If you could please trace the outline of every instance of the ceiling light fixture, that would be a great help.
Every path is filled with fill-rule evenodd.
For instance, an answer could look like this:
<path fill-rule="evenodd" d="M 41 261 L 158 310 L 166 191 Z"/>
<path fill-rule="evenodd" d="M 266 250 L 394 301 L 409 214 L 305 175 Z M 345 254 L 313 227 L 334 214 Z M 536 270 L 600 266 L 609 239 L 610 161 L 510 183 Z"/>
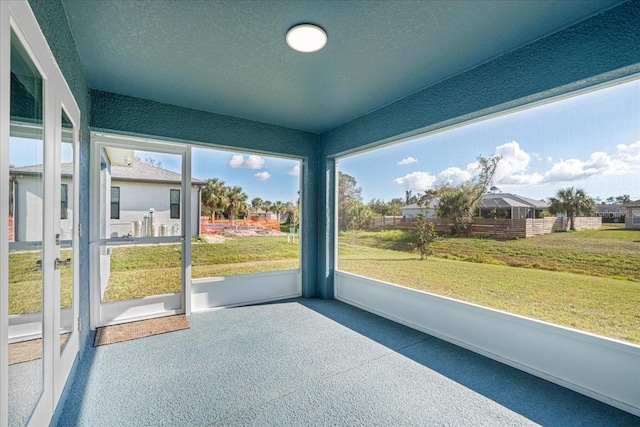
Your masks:
<path fill-rule="evenodd" d="M 328 38 L 326 32 L 321 28 L 312 24 L 299 24 L 289 29 L 286 36 L 286 43 L 294 50 L 305 53 L 312 53 L 321 50 L 327 43 Z"/>

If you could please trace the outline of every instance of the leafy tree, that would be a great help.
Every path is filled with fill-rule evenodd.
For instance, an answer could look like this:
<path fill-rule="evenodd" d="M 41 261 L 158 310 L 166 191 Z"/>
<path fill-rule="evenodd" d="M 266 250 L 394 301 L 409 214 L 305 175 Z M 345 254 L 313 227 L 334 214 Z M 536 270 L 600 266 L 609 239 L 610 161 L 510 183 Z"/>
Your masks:
<path fill-rule="evenodd" d="M 235 218 L 238 213 L 242 212 L 248 198 L 248 196 L 243 192 L 242 188 L 238 186 L 235 186 L 227 189 L 227 195 L 226 193 L 228 204 L 226 210 L 227 216 L 231 222 L 233 226 Z"/>
<path fill-rule="evenodd" d="M 552 214 L 565 213 L 569 219 L 570 225 L 570 230 L 575 230 L 575 215 L 587 214 L 595 210 L 595 203 L 593 198 L 589 197 L 583 189 L 575 189 L 572 187 L 562 189 L 558 190 L 555 197 L 551 197 L 549 200 L 550 205 L 549 210 Z"/>
<path fill-rule="evenodd" d="M 618 204 L 629 203 L 631 202 L 631 199 L 629 195 L 621 195 L 623 196 L 618 196 L 615 198 L 615 202 Z"/>
<path fill-rule="evenodd" d="M 285 203 L 285 215 L 286 219 L 285 221 L 287 224 L 297 226 L 299 223 L 299 198 L 296 203 L 290 202 Z"/>
<path fill-rule="evenodd" d="M 257 197 L 253 199 L 252 198 L 251 205 L 253 209 L 255 213 L 256 212 L 261 209 L 262 209 L 263 205 L 263 201 L 261 198 Z"/>
<path fill-rule="evenodd" d="M 271 201 L 267 200 L 264 200 L 262 204 L 262 209 L 266 212 L 272 212 L 273 207 L 273 203 Z"/>
<path fill-rule="evenodd" d="M 339 230 L 352 229 L 361 221 L 353 219 L 357 217 L 360 218 L 367 212 L 361 207 L 366 207 L 362 202 L 361 194 L 362 189 L 357 186 L 357 182 L 355 178 L 345 173 L 339 172 L 338 183 L 338 220 Z M 367 207 L 368 213 L 372 211 Z"/>
<path fill-rule="evenodd" d="M 449 218 L 453 221 L 452 234 L 459 234 L 468 235 L 470 232 L 477 206 L 480 200 L 487 192 L 490 187 L 498 164 L 501 158 L 500 156 L 495 156 L 487 158 L 480 156 L 477 159 L 479 168 L 479 172 L 475 177 L 456 186 L 445 186 L 438 189 L 439 202 L 437 208 L 437 215 L 441 218 Z"/>
<path fill-rule="evenodd" d="M 422 260 L 426 259 L 431 252 L 429 248 L 429 245 L 436 235 L 435 232 L 435 225 L 433 221 L 429 221 L 425 210 L 429 208 L 431 202 L 437 195 L 435 190 L 428 191 L 418 200 L 418 204 L 423 211 L 417 215 L 414 220 L 414 225 L 418 240 L 416 243 L 416 248 L 420 253 L 420 259 Z"/>
<path fill-rule="evenodd" d="M 357 201 L 348 203 L 344 213 L 344 221 L 345 229 L 350 230 L 356 230 L 364 228 L 368 226 L 370 220 L 374 215 L 373 211 L 366 205 L 361 202 Z"/>
<path fill-rule="evenodd" d="M 204 207 L 206 207 L 213 222 L 216 218 L 216 214 L 219 213 L 224 212 L 228 205 L 227 192 L 229 188 L 225 186 L 224 182 L 216 178 L 208 179 L 206 186 L 202 189 L 201 198 L 201 202 Z"/>
<path fill-rule="evenodd" d="M 402 214 L 402 209 L 401 209 L 404 205 L 403 199 L 399 198 L 395 198 L 390 200 L 387 204 L 388 210 L 388 215 L 397 216 L 403 215 Z"/>

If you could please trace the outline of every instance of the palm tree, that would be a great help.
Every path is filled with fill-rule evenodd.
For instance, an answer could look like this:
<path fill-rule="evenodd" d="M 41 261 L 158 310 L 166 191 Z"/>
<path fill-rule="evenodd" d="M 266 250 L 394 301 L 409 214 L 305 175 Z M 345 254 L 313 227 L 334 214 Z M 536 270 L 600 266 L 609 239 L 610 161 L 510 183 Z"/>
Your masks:
<path fill-rule="evenodd" d="M 595 203 L 593 199 L 587 195 L 583 189 L 575 189 L 572 187 L 562 189 L 558 190 L 555 197 L 549 199 L 550 204 L 549 211 L 553 214 L 564 212 L 569 219 L 570 225 L 570 230 L 575 230 L 575 216 L 577 215 L 591 213 L 595 208 Z"/>
<path fill-rule="evenodd" d="M 207 185 L 202 189 L 201 198 L 201 203 L 210 209 L 211 215 L 211 220 L 215 221 L 217 212 L 222 212 L 227 208 L 228 202 L 227 195 L 228 187 L 225 186 L 224 182 L 216 178 L 212 178 L 207 181 Z"/>
<path fill-rule="evenodd" d="M 285 205 L 280 201 L 276 201 L 273 205 L 273 210 L 277 215 L 277 219 L 279 223 L 280 221 L 280 215 L 285 212 Z"/>
<path fill-rule="evenodd" d="M 271 212 L 273 208 L 273 204 L 271 201 L 267 200 L 264 200 L 262 204 L 262 209 L 266 212 Z"/>
<path fill-rule="evenodd" d="M 245 204 L 248 197 L 246 193 L 243 192 L 242 188 L 238 186 L 233 186 L 235 187 L 228 188 L 227 197 L 228 202 L 227 211 L 228 218 L 230 219 L 232 226 L 234 223 L 235 217 L 238 212 L 242 210 L 242 209 Z"/>
<path fill-rule="evenodd" d="M 253 199 L 252 198 L 251 205 L 252 209 L 253 207 L 253 211 L 257 213 L 257 211 L 261 209 L 263 206 L 263 201 L 261 198 L 257 197 Z"/>

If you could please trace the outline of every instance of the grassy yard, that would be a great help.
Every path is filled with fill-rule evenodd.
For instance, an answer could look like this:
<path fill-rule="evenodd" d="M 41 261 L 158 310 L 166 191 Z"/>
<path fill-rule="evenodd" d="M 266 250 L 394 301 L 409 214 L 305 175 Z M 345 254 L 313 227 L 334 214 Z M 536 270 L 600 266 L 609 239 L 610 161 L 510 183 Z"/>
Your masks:
<path fill-rule="evenodd" d="M 9 315 L 28 313 L 35 313 L 41 311 L 42 299 L 42 270 L 36 267 L 36 263 L 42 259 L 42 251 L 24 251 L 10 254 L 9 259 Z M 71 294 L 72 272 L 71 268 L 63 267 L 60 271 L 60 288 L 61 308 L 71 307 Z M 64 259 L 71 257 L 71 252 L 63 250 L 60 257 Z"/>
<path fill-rule="evenodd" d="M 510 312 L 517 314 L 622 340 L 640 344 L 640 236 L 640 232 L 608 227 L 600 230 L 560 233 L 526 239 L 506 241 L 478 238 L 439 238 L 433 244 L 434 255 L 426 261 L 420 261 L 418 254 L 411 250 L 412 230 L 376 230 L 341 234 L 339 249 L 339 269 L 377 279 Z"/>
<path fill-rule="evenodd" d="M 555 233 L 524 239 L 508 240 L 504 241 L 481 237 L 465 238 L 452 238 L 442 237 L 436 238 L 430 246 L 435 257 L 489 264 L 567 272 L 603 277 L 640 281 L 640 230 L 626 230 L 618 225 L 605 225 L 602 229 Z M 379 229 L 340 234 L 340 244 L 364 246 L 408 252 L 412 252 L 415 232 L 410 229 Z"/>
<path fill-rule="evenodd" d="M 260 236 L 229 238 L 223 243 L 213 244 L 195 241 L 192 245 L 192 278 L 200 278 L 272 271 L 299 268 L 299 248 L 297 244 L 286 244 L 286 236 Z M 136 298 L 180 291 L 181 257 L 181 246 L 177 244 L 164 244 L 160 245 L 114 247 L 111 257 L 111 277 L 103 298 L 105 302 Z"/>

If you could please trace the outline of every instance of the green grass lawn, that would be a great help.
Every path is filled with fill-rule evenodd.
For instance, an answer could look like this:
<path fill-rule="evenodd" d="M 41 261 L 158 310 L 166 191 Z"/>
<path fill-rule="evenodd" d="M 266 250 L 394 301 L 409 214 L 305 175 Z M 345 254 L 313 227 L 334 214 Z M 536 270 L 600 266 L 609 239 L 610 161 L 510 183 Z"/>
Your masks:
<path fill-rule="evenodd" d="M 113 247 L 111 258 L 111 275 L 103 298 L 105 302 L 115 301 L 168 293 L 179 292 L 181 288 L 181 244 L 163 244 L 161 245 L 131 246 Z M 299 268 L 299 246 L 295 244 L 288 244 L 285 236 L 259 236 L 249 237 L 228 238 L 224 243 L 193 242 L 192 247 L 192 278 L 201 278 L 273 271 Z"/>
<path fill-rule="evenodd" d="M 378 230 L 347 233 L 340 236 L 339 253 L 339 269 L 345 271 L 497 309 L 634 343 L 640 343 L 640 232 L 608 227 L 600 230 L 560 233 L 526 239 L 503 241 L 479 238 L 440 238 L 432 245 L 435 255 L 424 261 L 419 261 L 419 255 L 411 250 L 412 230 Z"/>
<path fill-rule="evenodd" d="M 9 254 L 9 287 L 8 291 L 9 307 L 9 315 L 40 312 L 42 303 L 42 270 L 36 267 L 37 262 L 42 259 L 42 251 L 25 251 Z M 64 267 L 60 269 L 60 288 L 61 308 L 65 308 L 70 307 L 71 303 L 72 268 Z M 64 259 L 71 257 L 71 252 L 63 250 L 60 257 Z"/>
<path fill-rule="evenodd" d="M 602 229 L 573 232 L 561 232 L 524 239 L 504 240 L 477 237 L 465 238 L 437 237 L 430 246 L 435 257 L 481 263 L 577 273 L 595 276 L 640 281 L 640 230 L 626 230 L 619 225 L 605 225 Z M 340 244 L 346 244 L 409 252 L 413 251 L 413 245 L 415 232 L 410 229 L 378 229 L 374 230 L 343 233 L 339 238 Z"/>

